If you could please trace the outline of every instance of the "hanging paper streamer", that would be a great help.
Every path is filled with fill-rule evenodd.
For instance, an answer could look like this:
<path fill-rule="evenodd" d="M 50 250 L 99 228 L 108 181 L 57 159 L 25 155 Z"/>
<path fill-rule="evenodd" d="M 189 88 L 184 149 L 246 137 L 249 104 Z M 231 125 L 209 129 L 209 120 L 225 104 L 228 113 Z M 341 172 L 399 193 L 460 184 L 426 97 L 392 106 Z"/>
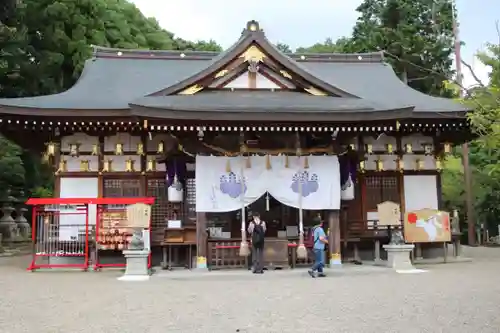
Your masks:
<path fill-rule="evenodd" d="M 353 183 L 350 173 L 347 180 L 341 187 L 341 200 L 354 200 L 355 195 L 355 191 L 354 182 Z"/>
<path fill-rule="evenodd" d="M 356 179 L 356 170 L 357 164 L 354 158 L 346 154 L 339 157 L 340 170 L 341 190 L 341 200 L 353 200 L 355 196 L 355 187 L 354 187 Z"/>

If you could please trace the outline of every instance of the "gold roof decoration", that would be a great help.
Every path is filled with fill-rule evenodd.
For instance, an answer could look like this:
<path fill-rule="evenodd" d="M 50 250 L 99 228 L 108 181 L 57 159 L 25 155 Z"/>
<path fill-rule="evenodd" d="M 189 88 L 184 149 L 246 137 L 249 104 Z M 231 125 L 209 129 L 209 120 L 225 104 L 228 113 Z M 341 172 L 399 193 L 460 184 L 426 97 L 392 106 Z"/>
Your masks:
<path fill-rule="evenodd" d="M 240 55 L 240 58 L 245 58 L 243 59 L 247 62 L 252 62 L 250 61 L 257 62 L 262 62 L 265 57 L 266 59 L 266 56 L 257 46 L 253 45 Z"/>
<path fill-rule="evenodd" d="M 180 92 L 179 91 L 179 95 L 192 95 L 198 92 L 203 89 L 203 86 L 199 85 L 200 84 L 195 84 L 185 89 Z"/>
<path fill-rule="evenodd" d="M 327 93 L 312 86 L 309 86 L 311 87 L 305 89 L 305 91 L 315 96 L 327 96 Z"/>

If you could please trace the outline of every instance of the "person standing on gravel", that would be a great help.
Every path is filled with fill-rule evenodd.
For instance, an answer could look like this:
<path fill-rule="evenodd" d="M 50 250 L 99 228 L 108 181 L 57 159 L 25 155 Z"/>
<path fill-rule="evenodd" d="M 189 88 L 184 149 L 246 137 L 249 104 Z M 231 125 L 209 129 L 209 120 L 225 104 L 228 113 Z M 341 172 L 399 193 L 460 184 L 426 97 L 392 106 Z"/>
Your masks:
<path fill-rule="evenodd" d="M 325 246 L 328 242 L 325 232 L 323 228 L 323 223 L 320 219 L 318 226 L 314 227 L 312 238 L 313 236 L 313 241 L 314 263 L 312 267 L 308 272 L 310 276 L 314 278 L 318 276 L 323 278 L 325 275 L 323 271 L 325 264 L 324 254 L 325 250 Z"/>
<path fill-rule="evenodd" d="M 254 274 L 263 274 L 263 258 L 264 244 L 266 228 L 266 223 L 260 219 L 260 214 L 256 212 L 253 215 L 253 221 L 249 224 L 248 228 L 248 232 L 251 236 L 252 244 L 252 254 L 253 268 L 252 270 Z"/>

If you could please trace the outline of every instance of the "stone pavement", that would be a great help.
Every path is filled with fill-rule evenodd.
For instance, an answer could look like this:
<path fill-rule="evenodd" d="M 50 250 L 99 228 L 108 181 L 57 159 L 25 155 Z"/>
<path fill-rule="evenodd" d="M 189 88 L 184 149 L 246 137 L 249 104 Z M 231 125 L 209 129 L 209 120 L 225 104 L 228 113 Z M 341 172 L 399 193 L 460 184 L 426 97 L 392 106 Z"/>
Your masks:
<path fill-rule="evenodd" d="M 427 274 L 396 274 L 379 268 L 363 266 L 347 267 L 341 272 L 334 272 L 326 279 L 312 279 L 303 271 L 268 272 L 255 276 L 245 271 L 228 273 L 160 272 L 147 282 L 120 282 L 115 279 L 121 273 L 114 271 L 92 272 L 26 272 L 27 260 L 19 258 L 0 258 L 0 332 L 12 333 L 23 332 L 56 333 L 60 332 L 123 333 L 205 332 L 209 333 L 242 332 L 262 333 L 269 332 L 385 332 L 407 333 L 420 332 L 452 332 L 477 333 L 500 332 L 500 318 L 497 313 L 500 306 L 500 249 L 478 249 L 468 249 L 466 255 L 473 258 L 474 262 L 426 266 Z"/>

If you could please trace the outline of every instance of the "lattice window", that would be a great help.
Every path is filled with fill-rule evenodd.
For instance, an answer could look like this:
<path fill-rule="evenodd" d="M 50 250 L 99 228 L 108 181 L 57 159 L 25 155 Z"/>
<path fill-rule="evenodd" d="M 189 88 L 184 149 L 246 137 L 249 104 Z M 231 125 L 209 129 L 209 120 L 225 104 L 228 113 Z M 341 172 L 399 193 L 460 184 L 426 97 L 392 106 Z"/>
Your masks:
<path fill-rule="evenodd" d="M 190 178 L 186 179 L 186 194 L 187 212 L 188 218 L 196 220 L 196 182 L 195 178 Z"/>
<path fill-rule="evenodd" d="M 365 176 L 365 183 L 366 195 L 365 199 L 366 209 L 369 211 L 373 211 L 377 210 L 377 205 L 385 201 L 392 201 L 400 204 L 400 199 L 398 185 L 398 180 L 396 176 Z"/>
<path fill-rule="evenodd" d="M 118 198 L 123 197 L 140 197 L 140 181 L 137 179 L 103 179 L 103 196 L 106 197 Z M 123 205 L 112 205 L 118 208 L 124 208 Z"/>
<path fill-rule="evenodd" d="M 152 208 L 151 214 L 152 216 L 152 227 L 166 227 L 166 220 L 173 217 L 170 211 L 170 204 L 167 198 L 167 191 L 165 181 L 165 179 L 148 179 L 147 184 L 147 197 L 155 197 L 155 202 Z"/>

